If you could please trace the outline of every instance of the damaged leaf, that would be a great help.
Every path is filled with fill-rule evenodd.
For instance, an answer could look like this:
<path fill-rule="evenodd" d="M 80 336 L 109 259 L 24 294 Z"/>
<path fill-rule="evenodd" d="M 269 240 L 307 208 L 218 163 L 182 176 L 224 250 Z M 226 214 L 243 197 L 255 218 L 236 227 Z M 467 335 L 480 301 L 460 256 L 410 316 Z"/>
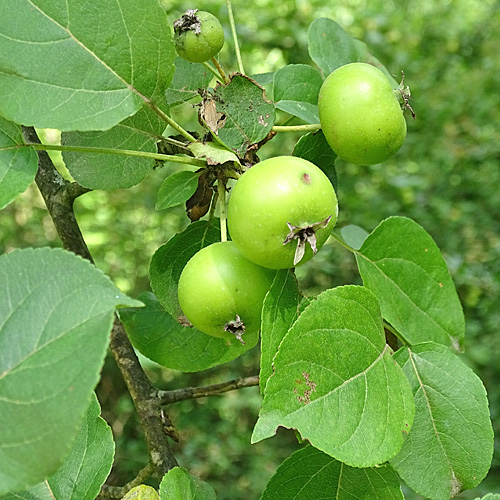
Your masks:
<path fill-rule="evenodd" d="M 275 434 L 278 426 L 295 429 L 314 446 L 340 461 L 354 467 L 371 467 L 384 462 L 395 456 L 400 449 L 413 421 L 414 403 L 410 386 L 401 368 L 393 361 L 391 349 L 386 345 L 379 305 L 376 298 L 368 289 L 358 286 L 344 286 L 325 291 L 306 307 L 283 339 L 273 360 L 274 372 L 267 381 L 262 407 L 252 437 L 252 442 L 258 442 Z"/>
<path fill-rule="evenodd" d="M 210 131 L 217 135 L 219 130 L 224 127 L 226 121 L 226 117 L 224 113 L 217 111 L 216 100 L 206 97 L 202 102 L 200 106 L 199 113 L 200 120 L 210 129 Z"/>
<path fill-rule="evenodd" d="M 232 76 L 229 84 L 216 86 L 207 111 L 207 104 L 204 105 L 204 116 L 210 129 L 217 132 L 218 137 L 242 159 L 248 150 L 254 144 L 266 138 L 274 125 L 275 115 L 275 105 L 267 99 L 264 89 L 249 77 L 237 73 Z"/>

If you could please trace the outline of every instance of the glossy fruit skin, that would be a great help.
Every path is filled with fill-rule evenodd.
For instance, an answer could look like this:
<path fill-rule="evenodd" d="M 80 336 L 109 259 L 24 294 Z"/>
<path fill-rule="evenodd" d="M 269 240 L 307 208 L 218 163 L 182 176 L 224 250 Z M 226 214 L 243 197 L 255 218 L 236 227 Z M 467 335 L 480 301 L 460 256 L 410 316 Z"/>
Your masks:
<path fill-rule="evenodd" d="M 208 12 L 202 11 L 197 11 L 196 16 L 201 23 L 201 32 L 196 34 L 194 30 L 184 31 L 181 33 L 175 33 L 174 40 L 177 53 L 183 58 L 191 62 L 206 62 L 217 54 L 222 48 L 224 44 L 224 31 L 222 25 L 215 16 Z"/>
<path fill-rule="evenodd" d="M 361 165 L 373 165 L 385 161 L 399 150 L 406 136 L 406 123 L 401 106 L 396 97 L 389 81 L 382 71 L 368 64 L 362 63 L 353 63 L 339 67 L 327 77 L 320 90 L 318 103 L 321 126 L 326 139 L 338 156 L 349 162 Z"/>
<path fill-rule="evenodd" d="M 181 308 L 194 327 L 211 336 L 235 340 L 235 335 L 224 330 L 225 325 L 239 316 L 247 329 L 242 336 L 243 341 L 250 342 L 249 337 L 257 335 L 260 329 L 260 320 L 263 301 L 276 273 L 258 266 L 244 257 L 232 242 L 219 242 L 210 245 L 197 252 L 188 262 L 182 271 L 178 285 L 178 297 Z"/>
<path fill-rule="evenodd" d="M 231 193 L 228 205 L 228 229 L 232 240 L 245 257 L 259 265 L 275 269 L 294 268 L 294 257 L 297 244 L 297 240 L 282 244 L 290 230 L 287 223 L 302 227 L 322 221 L 331 216 L 327 226 L 316 231 L 317 245 L 318 251 L 328 238 L 336 221 L 338 213 L 337 196 L 329 179 L 317 166 L 302 158 L 289 156 L 280 156 L 265 160 L 253 166 L 239 178 Z M 298 265 L 302 265 L 313 257 L 313 250 L 306 243 L 306 253 Z"/>

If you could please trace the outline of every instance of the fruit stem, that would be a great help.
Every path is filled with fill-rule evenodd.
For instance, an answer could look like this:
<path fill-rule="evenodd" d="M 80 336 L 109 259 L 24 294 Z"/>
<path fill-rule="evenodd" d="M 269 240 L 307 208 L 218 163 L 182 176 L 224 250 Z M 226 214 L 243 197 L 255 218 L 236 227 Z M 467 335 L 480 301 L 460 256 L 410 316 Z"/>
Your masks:
<path fill-rule="evenodd" d="M 211 72 L 212 72 L 217 79 L 218 80 L 220 80 L 221 75 L 218 73 L 216 69 L 211 66 L 208 62 L 203 62 L 202 64 Z"/>
<path fill-rule="evenodd" d="M 222 79 L 226 84 L 230 83 L 230 79 L 228 77 L 225 73 L 223 69 L 215 57 L 212 57 L 211 60 L 217 69 L 217 70 L 222 78 Z"/>
<path fill-rule="evenodd" d="M 315 131 L 321 129 L 321 124 L 308 124 L 304 125 L 298 125 L 288 126 L 284 125 L 280 126 L 274 126 L 272 127 L 272 131 L 277 132 L 283 132 L 306 131 Z"/>
<path fill-rule="evenodd" d="M 208 219 L 209 222 L 213 221 L 215 214 L 215 208 L 217 204 L 218 198 L 218 191 L 214 192 L 214 193 L 210 208 Z"/>
<path fill-rule="evenodd" d="M 238 64 L 239 71 L 241 74 L 245 74 L 238 41 L 235 24 L 231 3 L 231 0 L 227 0 L 227 5 L 232 35 L 233 37 L 235 52 Z"/>
<path fill-rule="evenodd" d="M 221 239 L 222 243 L 227 241 L 227 223 L 226 200 L 226 188 L 225 181 L 222 174 L 219 174 L 218 181 L 218 193 L 219 211 L 220 219 Z"/>

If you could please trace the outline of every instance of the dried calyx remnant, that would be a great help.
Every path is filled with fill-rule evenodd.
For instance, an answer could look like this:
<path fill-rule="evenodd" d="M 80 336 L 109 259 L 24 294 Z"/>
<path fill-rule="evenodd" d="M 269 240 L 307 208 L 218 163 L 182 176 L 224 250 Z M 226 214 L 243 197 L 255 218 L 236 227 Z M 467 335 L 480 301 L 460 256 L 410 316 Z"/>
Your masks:
<path fill-rule="evenodd" d="M 403 101 L 403 107 L 402 105 L 403 112 L 406 108 L 411 112 L 412 118 L 415 119 L 416 115 L 411 106 L 409 101 L 411 100 L 411 92 L 409 86 L 404 87 L 404 81 L 405 75 L 402 69 L 402 79 L 399 87 L 395 92 L 400 96 Z"/>
<path fill-rule="evenodd" d="M 288 222 L 287 223 L 290 231 L 282 244 L 285 245 L 291 241 L 297 239 L 298 241 L 294 258 L 294 265 L 297 265 L 303 258 L 306 248 L 306 243 L 310 244 L 313 254 L 317 254 L 316 235 L 316 231 L 327 226 L 332 216 L 331 215 L 324 220 L 307 226 L 295 226 Z"/>
<path fill-rule="evenodd" d="M 241 343 L 241 344 L 246 345 L 242 337 L 246 330 L 245 326 L 239 315 L 236 315 L 235 319 L 230 321 L 225 325 L 224 330 L 234 335 Z"/>
<path fill-rule="evenodd" d="M 178 34 L 188 31 L 194 31 L 196 35 L 201 33 L 201 22 L 196 15 L 199 9 L 188 9 L 181 17 L 174 22 L 174 31 Z"/>

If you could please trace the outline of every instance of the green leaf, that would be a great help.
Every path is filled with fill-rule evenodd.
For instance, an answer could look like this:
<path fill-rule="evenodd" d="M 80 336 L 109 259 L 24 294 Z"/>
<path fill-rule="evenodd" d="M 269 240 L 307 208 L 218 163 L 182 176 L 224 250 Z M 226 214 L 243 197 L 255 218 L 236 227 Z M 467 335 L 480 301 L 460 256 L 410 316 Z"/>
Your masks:
<path fill-rule="evenodd" d="M 355 43 L 355 39 L 333 20 L 326 18 L 317 18 L 311 24 L 308 31 L 308 44 L 309 54 L 311 58 L 318 66 L 322 70 L 325 77 L 336 69 L 341 66 L 358 60 L 358 55 Z"/>
<path fill-rule="evenodd" d="M 128 298 L 117 289 L 109 279 L 87 261 L 64 250 L 43 248 L 15 251 L 0 257 L 0 384 L 0 494 L 27 488 L 54 473 L 67 455 L 88 405 L 104 360 L 114 316 L 114 309 L 119 304 L 138 306 L 139 302 Z"/>
<path fill-rule="evenodd" d="M 359 269 L 365 286 L 375 293 L 380 303 L 383 317 L 411 344 L 429 341 L 440 343 L 460 350 L 463 346 L 465 327 L 463 311 L 452 280 L 439 249 L 431 237 L 422 227 L 412 220 L 404 217 L 392 217 L 383 221 L 365 241 L 356 256 Z"/>
<path fill-rule="evenodd" d="M 252 337 L 248 337 L 244 346 L 236 338 L 230 341 L 210 336 L 192 327 L 183 326 L 168 313 L 163 308 L 153 295 L 149 293 L 143 293 L 139 297 L 146 307 L 136 308 L 123 308 L 119 310 L 120 317 L 134 347 L 146 357 L 163 366 L 185 372 L 195 372 L 205 370 L 233 360 L 251 348 L 255 346 L 258 340 L 258 332 Z"/>
<path fill-rule="evenodd" d="M 300 302 L 302 297 L 299 291 L 296 278 L 291 270 L 285 269 L 277 272 L 272 285 L 264 300 L 262 312 L 261 353 L 260 386 L 261 393 L 264 393 L 264 389 L 268 379 L 273 374 L 272 362 L 275 355 L 282 340 L 298 316 Z"/>
<path fill-rule="evenodd" d="M 500 494 L 496 494 L 490 493 L 485 496 L 481 497 L 482 498 L 478 497 L 474 500 L 500 500 Z"/>
<path fill-rule="evenodd" d="M 160 500 L 160 497 L 157 492 L 153 487 L 145 485 L 140 485 L 131 489 L 121 500 Z"/>
<path fill-rule="evenodd" d="M 214 94 L 217 112 L 225 116 L 225 122 L 223 127 L 218 129 L 218 137 L 241 157 L 245 155 L 249 146 L 265 138 L 274 124 L 275 114 L 274 104 L 266 98 L 264 90 L 254 81 L 244 75 L 234 75 L 229 84 L 216 87 Z"/>
<path fill-rule="evenodd" d="M 273 82 L 274 76 L 274 72 L 267 72 L 265 73 L 253 74 L 249 76 L 254 80 L 260 85 L 262 86 L 271 85 Z"/>
<path fill-rule="evenodd" d="M 181 171 L 171 175 L 166 178 L 159 189 L 156 204 L 156 209 L 159 210 L 169 208 L 183 203 L 192 196 L 196 189 L 198 184 L 199 173 L 188 171 Z"/>
<path fill-rule="evenodd" d="M 309 500 L 313 499 L 330 500 L 403 500 L 399 478 L 390 466 L 384 465 L 374 468 L 356 468 L 350 467 L 311 446 L 306 446 L 293 454 L 280 465 L 276 473 L 269 482 L 260 500 Z"/>
<path fill-rule="evenodd" d="M 25 191 L 29 185 L 34 179 L 37 171 L 38 159 L 37 155 L 34 149 L 26 147 L 17 147 L 25 143 L 22 132 L 21 127 L 0 117 L 0 210 L 6 206 L 19 194 Z"/>
<path fill-rule="evenodd" d="M 319 123 L 319 118 L 318 109 L 317 105 L 315 105 L 305 102 L 301 102 L 289 100 L 283 100 L 276 103 L 276 107 L 281 110 L 289 114 L 297 117 L 309 124 L 314 124 Z"/>
<path fill-rule="evenodd" d="M 354 42 L 357 54 L 357 61 L 364 62 L 376 67 L 382 71 L 386 76 L 389 80 L 393 89 L 399 88 L 399 84 L 394 78 L 394 77 L 380 61 L 374 56 L 369 52 L 368 48 L 365 43 L 359 40 L 355 39 Z"/>
<path fill-rule="evenodd" d="M 165 92 L 166 100 L 170 107 L 175 106 L 196 97 L 200 97 L 199 89 L 207 89 L 214 75 L 201 64 L 197 63 L 192 63 L 180 57 L 175 57 L 175 73 L 171 85 Z"/>
<path fill-rule="evenodd" d="M 64 151 L 63 156 L 66 165 L 73 178 L 83 186 L 92 189 L 110 189 L 127 188 L 137 184 L 152 170 L 155 160 L 151 158 L 143 158 L 135 156 L 85 152 L 78 152 Z M 157 153 L 156 145 L 166 125 L 150 108 L 143 107 L 139 112 L 107 131 L 77 132 L 62 133 L 62 144 L 68 146 L 120 149 L 151 153 Z"/>
<path fill-rule="evenodd" d="M 337 189 L 337 176 L 335 166 L 335 161 L 337 156 L 333 151 L 326 140 L 322 131 L 320 130 L 316 132 L 303 135 L 296 144 L 293 151 L 293 155 L 307 160 L 313 163 L 321 169 L 329 178 L 336 191 Z"/>
<path fill-rule="evenodd" d="M 38 484 L 30 488 L 30 491 L 10 494 L 6 496 L 2 496 L 0 500 L 19 500 L 17 499 L 26 500 L 54 500 L 54 496 L 47 487 L 46 483 L 38 483 Z"/>
<path fill-rule="evenodd" d="M 238 157 L 232 152 L 216 143 L 210 142 L 205 144 L 201 142 L 194 142 L 186 146 L 193 153 L 196 158 L 202 158 L 206 159 L 208 165 L 215 165 L 222 164 L 226 162 L 238 162 Z"/>
<path fill-rule="evenodd" d="M 467 489 L 477 486 L 486 475 L 490 467 L 493 453 L 493 433 L 489 415 L 487 396 L 481 380 L 454 354 L 447 348 L 438 344 L 426 343 L 399 350 L 394 357 L 402 367 L 411 385 L 415 398 L 416 411 L 413 427 L 400 452 L 390 463 L 410 488 L 432 500 L 448 499 Z"/>
<path fill-rule="evenodd" d="M 369 234 L 366 230 L 361 227 L 356 225 L 351 224 L 345 226 L 341 228 L 340 233 L 341 238 L 346 244 L 350 246 L 356 250 L 360 249 L 367 238 L 368 238 Z"/>
<path fill-rule="evenodd" d="M 318 104 L 318 96 L 323 80 L 320 74 L 310 66 L 302 64 L 292 64 L 284 67 L 277 71 L 274 76 L 273 86 L 274 92 L 274 99 L 276 107 L 288 113 L 298 117 L 308 123 L 319 123 Z"/>
<path fill-rule="evenodd" d="M 253 432 L 252 443 L 274 435 L 278 426 L 297 429 L 303 438 L 309 440 L 312 445 L 339 460 L 355 467 L 371 467 L 392 458 L 401 448 L 404 432 L 409 430 L 413 418 L 414 404 L 410 387 L 402 371 L 392 358 L 390 350 L 386 345 L 379 306 L 374 295 L 364 287 L 346 286 L 325 291 L 306 307 L 283 340 L 273 362 L 275 371 L 268 381 L 259 418 Z"/>
<path fill-rule="evenodd" d="M 162 94 L 172 80 L 174 50 L 171 27 L 164 11 L 157 0 L 89 0 L 83 3 L 79 0 L 5 0 L 2 5 L 0 20 L 0 107 L 0 115 L 15 122 L 45 128 L 56 128 L 60 130 L 106 130 L 137 112 L 150 97 Z"/>
<path fill-rule="evenodd" d="M 184 231 L 174 236 L 156 251 L 152 258 L 149 271 L 152 290 L 163 307 L 176 319 L 183 315 L 178 301 L 177 294 L 178 281 L 183 268 L 192 256 L 204 247 L 221 240 L 220 239 L 219 219 L 215 219 L 211 221 L 198 221 L 189 225 Z"/>
<path fill-rule="evenodd" d="M 216 495 L 212 487 L 207 483 L 194 476 L 190 475 L 186 469 L 179 467 L 174 467 L 164 476 L 160 485 L 160 500 L 216 500 Z"/>
<path fill-rule="evenodd" d="M 6 496 L 3 500 L 25 499 L 30 500 L 42 500 L 46 498 L 52 500 L 95 500 L 111 469 L 114 453 L 114 443 L 111 429 L 100 415 L 100 406 L 94 394 L 75 441 L 69 455 L 65 459 L 62 465 L 53 476 L 26 491 Z"/>

